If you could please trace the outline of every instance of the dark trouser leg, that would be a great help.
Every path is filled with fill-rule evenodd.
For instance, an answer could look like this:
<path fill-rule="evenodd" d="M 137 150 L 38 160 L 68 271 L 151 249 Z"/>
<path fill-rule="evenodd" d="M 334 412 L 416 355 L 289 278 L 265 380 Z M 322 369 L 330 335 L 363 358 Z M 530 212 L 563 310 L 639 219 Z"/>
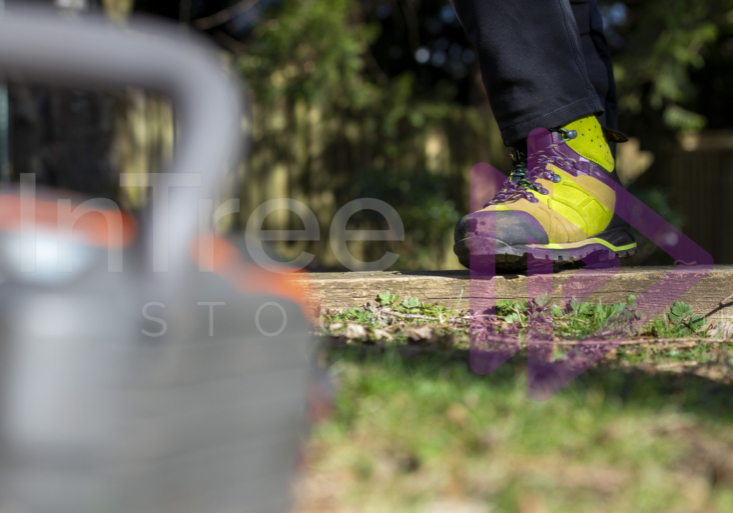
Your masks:
<path fill-rule="evenodd" d="M 562 126 L 578 118 L 592 114 L 601 115 L 601 122 L 612 128 L 615 126 L 615 93 L 608 49 L 599 27 L 600 15 L 594 0 L 450 0 L 470 39 L 477 49 L 483 79 L 494 115 L 500 127 L 505 145 L 512 145 L 522 140 L 536 127 L 552 128 Z M 614 119 L 604 119 L 603 114 L 607 108 Z"/>
<path fill-rule="evenodd" d="M 570 0 L 571 6 L 579 31 L 584 58 L 588 74 L 605 112 L 598 117 L 602 125 L 612 129 L 617 129 L 617 101 L 615 84 L 609 48 L 603 33 L 603 21 L 596 0 Z"/>

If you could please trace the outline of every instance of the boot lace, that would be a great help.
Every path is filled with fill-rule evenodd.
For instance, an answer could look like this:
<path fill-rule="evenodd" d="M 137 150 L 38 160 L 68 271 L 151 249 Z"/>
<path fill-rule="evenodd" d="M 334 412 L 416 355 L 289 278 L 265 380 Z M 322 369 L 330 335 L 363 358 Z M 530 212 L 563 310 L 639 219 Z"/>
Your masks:
<path fill-rule="evenodd" d="M 539 201 L 530 191 L 536 191 L 542 194 L 549 194 L 548 190 L 536 181 L 542 179 L 557 182 L 559 177 L 552 171 L 545 169 L 545 165 L 540 165 L 530 173 L 528 169 L 527 152 L 514 148 L 510 154 L 514 163 L 508 178 L 492 200 L 487 202 L 483 207 L 524 199 L 534 203 Z M 560 128 L 551 130 L 561 133 L 564 142 L 577 136 L 576 131 Z M 544 164 L 546 159 L 539 155 L 539 164 Z"/>

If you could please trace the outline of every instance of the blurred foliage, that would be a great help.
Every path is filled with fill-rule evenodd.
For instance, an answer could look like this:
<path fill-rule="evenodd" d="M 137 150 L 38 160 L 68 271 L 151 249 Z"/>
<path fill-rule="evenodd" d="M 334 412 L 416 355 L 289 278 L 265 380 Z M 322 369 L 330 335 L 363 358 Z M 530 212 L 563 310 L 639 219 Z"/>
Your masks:
<path fill-rule="evenodd" d="M 631 9 L 626 20 L 618 28 L 626 36 L 623 51 L 619 52 L 616 61 L 616 74 L 620 91 L 621 108 L 639 114 L 642 102 L 647 101 L 652 108 L 661 111 L 665 123 L 672 128 L 699 129 L 704 125 L 704 117 L 679 105 L 695 95 L 695 90 L 689 76 L 690 69 L 704 66 L 702 51 L 704 46 L 714 42 L 719 32 L 720 2 L 712 2 L 688 0 L 664 1 L 627 2 Z"/>
<path fill-rule="evenodd" d="M 496 130 L 489 116 L 470 46 L 447 2 L 436 0 L 415 1 L 347 0 L 289 0 L 256 27 L 239 62 L 263 117 L 278 111 L 295 112 L 301 104 L 307 118 L 317 117 L 320 130 L 311 126 L 300 151 L 286 140 L 303 128 L 303 122 L 285 114 L 285 122 L 255 137 L 255 144 L 285 138 L 278 147 L 279 159 L 302 169 L 294 187 L 305 190 L 304 202 L 313 208 L 324 208 L 322 191 L 330 191 L 329 205 L 318 217 L 326 224 L 336 207 L 358 197 L 377 197 L 395 206 L 404 221 L 408 239 L 389 248 L 401 255 L 396 268 L 435 268 L 456 265 L 449 260 L 451 227 L 467 209 L 469 166 L 484 159 L 505 170 L 501 146 L 490 141 Z M 719 68 L 726 66 L 725 55 L 718 50 L 732 37 L 733 1 L 652 0 L 600 3 L 617 73 L 622 129 L 641 138 L 643 145 L 659 156 L 655 167 L 664 169 L 666 153 L 676 146 L 677 130 L 699 130 L 717 110 L 712 104 L 699 101 L 702 89 L 714 79 L 705 75 L 708 59 L 713 58 Z M 680 227 L 684 220 L 668 201 L 652 174 L 638 185 L 648 190 L 641 192 L 666 219 Z M 374 216 L 356 217 L 354 226 L 369 228 L 380 224 Z M 378 257 L 385 250 L 382 243 L 362 249 L 365 259 Z M 336 265 L 324 244 L 315 250 L 326 267 Z M 440 141 L 431 158 L 428 154 L 431 141 Z M 268 172 L 262 167 L 253 174 Z"/>
<path fill-rule="evenodd" d="M 472 164 L 482 159 L 481 148 L 490 137 L 493 121 L 455 102 L 455 90 L 442 88 L 425 95 L 415 94 L 415 74 L 409 69 L 391 78 L 382 70 L 369 46 L 380 37 L 380 25 L 366 22 L 356 3 L 350 0 L 286 0 L 276 16 L 256 27 L 246 50 L 237 60 L 253 97 L 252 156 L 247 189 L 269 187 L 272 169 L 282 166 L 281 190 L 270 192 L 276 196 L 289 195 L 309 205 L 326 229 L 337 209 L 352 199 L 366 197 L 380 198 L 398 211 L 408 234 L 405 241 L 392 243 L 388 249 L 400 255 L 397 268 L 438 267 L 450 254 L 450 236 L 461 211 L 466 211 L 466 175 Z M 386 249 L 383 243 L 354 245 L 352 251 L 368 262 L 379 258 Z M 318 255 L 320 267 L 338 266 L 325 240 L 314 242 L 310 250 Z M 377 215 L 355 215 L 351 228 L 375 229 L 385 224 Z M 255 206 L 263 199 L 251 197 Z"/>
<path fill-rule="evenodd" d="M 670 204 L 668 191 L 660 187 L 652 187 L 634 190 L 634 195 L 641 201 L 677 229 L 684 230 L 687 219 Z M 625 263 L 629 265 L 671 265 L 675 262 L 672 257 L 660 249 L 651 241 L 632 226 L 632 233 L 637 243 L 637 252 L 634 256 L 625 258 Z"/>
<path fill-rule="evenodd" d="M 322 104 L 331 101 L 333 108 L 350 109 L 363 109 L 380 99 L 378 86 L 362 75 L 365 66 L 363 56 L 368 44 L 376 35 L 375 28 L 359 24 L 354 26 L 348 22 L 350 0 L 311 1 L 303 0 L 289 0 L 284 5 L 278 16 L 257 27 L 246 53 L 240 56 L 241 69 L 255 93 L 258 102 L 269 105 L 284 99 L 292 102 L 300 100 Z"/>
<path fill-rule="evenodd" d="M 704 72 L 710 60 L 720 56 L 720 49 L 729 46 L 733 32 L 733 2 L 729 0 L 628 0 L 624 2 L 600 2 L 605 17 L 607 36 L 613 50 L 616 76 L 619 90 L 620 112 L 625 121 L 624 128 L 636 134 L 635 126 L 650 127 L 656 126 L 676 130 L 698 130 L 706 126 L 708 116 L 716 114 L 715 109 L 698 101 L 706 86 L 715 78 Z M 728 51 L 728 74 L 733 63 Z"/>
<path fill-rule="evenodd" d="M 138 0 L 134 7 L 177 18 L 205 31 L 232 53 L 237 66 L 246 79 L 252 99 L 250 119 L 252 150 L 241 195 L 245 206 L 238 226 L 243 227 L 252 209 L 269 198 L 292 197 L 314 210 L 321 226 L 321 240 L 279 247 L 286 256 L 306 250 L 318 255 L 316 268 L 339 268 L 328 244 L 327 229 L 339 207 L 358 197 L 378 197 L 396 208 L 405 224 L 406 241 L 370 244 L 350 243 L 355 254 L 365 260 L 374 260 L 389 250 L 401 255 L 395 267 L 403 269 L 458 267 L 450 249 L 452 226 L 468 208 L 468 174 L 472 165 L 483 160 L 506 172 L 508 164 L 480 82 L 475 56 L 447 0 L 258 0 L 245 9 L 235 9 L 240 0 Z M 654 152 L 655 164 L 634 186 L 654 191 L 647 194 L 656 209 L 677 227 L 683 220 L 664 195 L 667 165 L 677 146 L 677 132 L 731 126 L 727 112 L 733 111 L 727 92 L 733 84 L 733 0 L 599 0 L 606 36 L 612 49 L 620 101 L 620 129 L 641 139 L 642 149 Z M 349 228 L 384 228 L 384 221 L 368 212 L 354 216 Z M 264 223 L 271 228 L 300 228 L 297 216 L 273 214 Z M 232 16 L 203 29 L 200 21 L 230 10 Z"/>

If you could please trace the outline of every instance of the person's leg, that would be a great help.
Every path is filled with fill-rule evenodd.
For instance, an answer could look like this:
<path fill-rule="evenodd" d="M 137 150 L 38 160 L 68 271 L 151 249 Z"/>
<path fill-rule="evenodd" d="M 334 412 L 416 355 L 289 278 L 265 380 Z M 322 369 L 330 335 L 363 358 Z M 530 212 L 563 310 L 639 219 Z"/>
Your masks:
<path fill-rule="evenodd" d="M 605 119 L 604 112 L 609 102 L 615 105 L 615 92 L 607 49 L 602 33 L 602 22 L 594 0 L 451 0 L 458 17 L 477 51 L 483 79 L 494 115 L 500 127 L 505 145 L 511 146 L 525 139 L 531 130 L 538 127 L 555 128 L 587 115 L 595 114 L 608 128 L 615 128 L 615 123 Z"/>
<path fill-rule="evenodd" d="M 495 266 L 510 270 L 525 268 L 530 258 L 565 263 L 595 255 L 601 261 L 614 262 L 617 257 L 634 254 L 636 246 L 628 226 L 616 213 L 616 192 L 619 182 L 615 170 L 615 160 L 608 139 L 623 140 L 621 136 L 603 129 L 616 127 L 616 96 L 608 47 L 602 34 L 602 21 L 594 0 L 452 0 L 458 15 L 478 51 L 482 73 L 491 105 L 506 144 L 514 147 L 515 166 L 501 190 L 480 210 L 463 217 L 456 227 L 454 250 L 463 264 L 476 270 L 488 270 Z"/>
<path fill-rule="evenodd" d="M 597 0 L 571 0 L 571 5 L 576 22 L 578 26 L 587 71 L 601 103 L 604 107 L 604 113 L 598 116 L 599 122 L 606 127 L 616 131 L 618 125 L 617 114 L 618 110 L 616 89 L 609 46 L 603 33 L 603 20 L 597 5 Z M 612 151 L 615 157 L 615 143 L 610 143 Z"/>

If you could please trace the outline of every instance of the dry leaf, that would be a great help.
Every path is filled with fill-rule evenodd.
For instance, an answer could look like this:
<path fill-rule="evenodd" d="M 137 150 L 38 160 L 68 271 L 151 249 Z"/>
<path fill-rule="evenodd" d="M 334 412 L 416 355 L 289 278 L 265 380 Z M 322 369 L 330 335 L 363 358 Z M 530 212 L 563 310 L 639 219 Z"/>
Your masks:
<path fill-rule="evenodd" d="M 733 324 L 729 321 L 722 320 L 714 321 L 708 331 L 708 335 L 714 338 L 719 338 L 728 339 L 733 338 Z"/>
<path fill-rule="evenodd" d="M 428 340 L 433 336 L 433 329 L 426 325 L 425 326 L 413 327 L 408 327 L 405 331 L 409 339 L 415 341 Z"/>
<path fill-rule="evenodd" d="M 364 327 L 358 324 L 348 324 L 344 333 L 344 336 L 349 339 L 361 339 L 366 337 L 366 331 Z"/>
<path fill-rule="evenodd" d="M 375 329 L 373 333 L 375 338 L 375 339 L 379 340 L 383 338 L 388 341 L 391 341 L 393 338 L 391 334 L 385 330 L 381 329 Z"/>

